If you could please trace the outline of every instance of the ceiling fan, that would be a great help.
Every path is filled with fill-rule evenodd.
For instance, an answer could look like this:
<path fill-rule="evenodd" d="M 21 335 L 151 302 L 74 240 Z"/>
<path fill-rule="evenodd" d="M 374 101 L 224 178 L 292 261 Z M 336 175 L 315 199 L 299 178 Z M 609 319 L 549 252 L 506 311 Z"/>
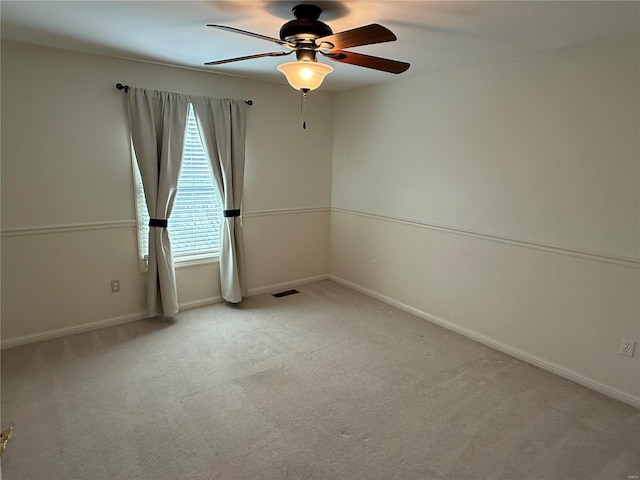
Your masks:
<path fill-rule="evenodd" d="M 394 41 L 398 38 L 389 30 L 380 24 L 372 24 L 333 34 L 332 29 L 319 19 L 322 9 L 316 5 L 302 4 L 293 7 L 292 11 L 295 19 L 287 22 L 280 28 L 279 39 L 223 25 L 210 24 L 206 26 L 265 40 L 279 45 L 289 50 L 263 53 L 208 62 L 204 65 L 220 65 L 233 62 L 266 57 L 276 57 L 289 55 L 295 52 L 297 61 L 282 64 L 277 67 L 285 76 L 291 85 L 305 93 L 318 87 L 324 78 L 333 68 L 317 61 L 317 52 L 334 61 L 397 74 L 404 72 L 410 67 L 409 63 L 347 51 L 344 48 Z"/>

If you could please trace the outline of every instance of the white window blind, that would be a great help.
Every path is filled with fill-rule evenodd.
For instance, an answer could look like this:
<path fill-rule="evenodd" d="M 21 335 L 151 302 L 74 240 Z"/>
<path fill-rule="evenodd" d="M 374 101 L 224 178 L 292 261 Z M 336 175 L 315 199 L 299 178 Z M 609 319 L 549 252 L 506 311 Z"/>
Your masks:
<path fill-rule="evenodd" d="M 216 255 L 219 251 L 220 237 L 219 230 L 222 218 L 222 209 L 217 192 L 199 135 L 193 110 L 190 105 L 188 115 L 183 158 L 173 210 L 168 223 L 168 230 L 172 246 L 173 257 L 176 261 L 197 259 Z M 138 222 L 138 237 L 140 258 L 145 259 L 148 254 L 148 246 L 149 218 L 141 179 L 136 165 L 135 169 L 136 199 Z"/>

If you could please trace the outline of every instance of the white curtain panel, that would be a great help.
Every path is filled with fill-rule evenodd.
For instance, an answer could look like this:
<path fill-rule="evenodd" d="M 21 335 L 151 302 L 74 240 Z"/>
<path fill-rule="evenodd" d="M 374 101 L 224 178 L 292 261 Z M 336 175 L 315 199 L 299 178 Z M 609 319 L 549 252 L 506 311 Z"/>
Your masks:
<path fill-rule="evenodd" d="M 185 132 L 189 103 L 188 95 L 130 87 L 127 95 L 128 111 L 132 141 L 143 184 L 148 211 L 152 224 L 157 224 L 149 229 L 147 288 L 147 307 L 150 317 L 159 311 L 165 315 L 178 313 L 178 305 L 175 272 L 170 241 L 166 225 L 171 213 L 176 193 L 183 152 Z"/>
<path fill-rule="evenodd" d="M 238 303 L 247 295 L 246 272 L 242 223 L 240 212 L 243 190 L 245 154 L 246 118 L 246 104 L 240 100 L 191 97 L 193 107 L 201 138 L 212 169 L 215 180 L 223 202 L 224 216 L 221 232 L 221 240 L 219 260 L 222 296 L 227 302 Z"/>

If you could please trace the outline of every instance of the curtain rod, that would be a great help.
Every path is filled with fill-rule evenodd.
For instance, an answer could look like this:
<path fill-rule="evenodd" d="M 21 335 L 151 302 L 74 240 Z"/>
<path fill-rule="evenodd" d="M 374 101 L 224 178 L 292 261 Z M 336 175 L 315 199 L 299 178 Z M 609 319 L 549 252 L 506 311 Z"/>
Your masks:
<path fill-rule="evenodd" d="M 124 85 L 121 83 L 116 83 L 116 89 L 125 91 L 125 93 L 128 92 L 129 88 L 129 85 Z M 250 106 L 253 105 L 253 101 L 251 100 L 245 100 L 245 103 Z"/>

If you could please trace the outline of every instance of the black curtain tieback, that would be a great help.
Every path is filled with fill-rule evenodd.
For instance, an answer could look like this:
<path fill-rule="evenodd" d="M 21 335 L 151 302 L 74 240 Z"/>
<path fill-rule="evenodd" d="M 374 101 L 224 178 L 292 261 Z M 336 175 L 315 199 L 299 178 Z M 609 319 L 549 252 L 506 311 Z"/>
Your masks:
<path fill-rule="evenodd" d="M 152 227 L 167 228 L 168 226 L 168 220 L 164 219 L 159 219 L 151 218 L 149 222 L 149 226 Z"/>
<path fill-rule="evenodd" d="M 226 217 L 239 217 L 240 215 L 240 209 L 236 209 L 234 210 L 223 210 L 223 216 Z"/>

